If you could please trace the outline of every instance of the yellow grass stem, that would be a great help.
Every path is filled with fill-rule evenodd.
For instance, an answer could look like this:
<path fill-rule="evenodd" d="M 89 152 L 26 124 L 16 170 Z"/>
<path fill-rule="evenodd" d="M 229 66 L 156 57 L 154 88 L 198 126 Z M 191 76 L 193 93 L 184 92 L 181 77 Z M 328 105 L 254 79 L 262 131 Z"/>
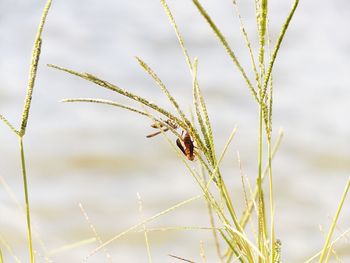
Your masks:
<path fill-rule="evenodd" d="M 335 227 L 341 211 L 345 200 L 349 189 L 350 187 L 350 177 L 349 177 L 346 185 L 342 196 L 337 210 L 331 225 L 327 238 L 320 256 L 319 263 L 323 263 L 324 261 L 324 257 L 326 253 L 331 247 L 329 244 Z"/>

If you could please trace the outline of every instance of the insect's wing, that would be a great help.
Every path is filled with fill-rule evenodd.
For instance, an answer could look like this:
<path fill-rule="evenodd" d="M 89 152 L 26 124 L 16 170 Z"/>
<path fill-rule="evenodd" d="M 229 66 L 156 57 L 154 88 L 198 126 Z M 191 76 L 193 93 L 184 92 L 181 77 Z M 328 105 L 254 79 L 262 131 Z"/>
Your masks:
<path fill-rule="evenodd" d="M 184 155 L 186 155 L 185 150 L 179 138 L 176 140 L 176 144 L 181 151 L 182 151 Z"/>

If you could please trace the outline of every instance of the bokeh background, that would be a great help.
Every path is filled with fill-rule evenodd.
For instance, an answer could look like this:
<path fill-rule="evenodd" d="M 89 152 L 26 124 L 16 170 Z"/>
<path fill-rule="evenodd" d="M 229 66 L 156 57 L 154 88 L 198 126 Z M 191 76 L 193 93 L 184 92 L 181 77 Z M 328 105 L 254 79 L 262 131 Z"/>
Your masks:
<path fill-rule="evenodd" d="M 58 250 L 64 246 L 91 238 L 93 234 L 78 205 L 82 204 L 92 223 L 103 240 L 107 240 L 127 228 L 175 204 L 200 193 L 195 183 L 164 138 L 145 139 L 145 135 L 152 132 L 149 120 L 123 110 L 102 105 L 60 103 L 60 99 L 72 97 L 92 97 L 109 99 L 124 103 L 129 103 L 120 96 L 72 76 L 47 67 L 47 62 L 94 74 L 120 86 L 129 89 L 171 109 L 166 99 L 150 78 L 138 65 L 133 56 L 140 56 L 154 69 L 188 113 L 191 108 L 191 78 L 173 30 L 159 2 L 152 0 L 114 1 L 113 0 L 53 1 L 44 32 L 42 51 L 25 143 L 33 226 L 35 230 L 35 247 L 39 250 L 38 262 L 79 262 L 97 245 L 92 243 L 69 249 Z M 283 262 L 302 262 L 321 248 L 350 171 L 350 124 L 348 115 L 350 111 L 350 40 L 348 28 L 350 21 L 350 3 L 344 0 L 318 1 L 301 1 L 283 43 L 274 68 L 275 95 L 274 100 L 274 139 L 280 127 L 286 132 L 282 144 L 274 162 L 276 209 L 276 232 L 282 243 Z M 239 150 L 244 171 L 253 184 L 257 168 L 257 107 L 237 70 L 191 1 L 168 1 L 192 57 L 199 57 L 199 78 L 213 125 L 217 151 L 221 151 L 233 127 L 238 125 L 238 132 L 223 164 L 223 170 L 240 212 L 243 202 L 237 156 Z M 0 113 L 19 126 L 26 89 L 32 45 L 44 3 L 40 1 L 0 0 Z M 18 141 L 5 125 L 0 124 L 0 236 L 5 262 L 17 262 L 6 247 L 5 242 L 22 262 L 28 262 L 26 238 L 25 218 L 15 201 L 23 203 L 22 182 Z M 200 241 L 202 240 L 209 262 L 216 262 L 211 235 L 205 231 L 170 231 L 149 233 L 153 262 L 176 262 L 167 254 L 173 254 L 200 262 Z M 225 34 L 243 65 L 252 77 L 248 54 L 231 1 L 202 0 L 202 3 Z M 186 226 L 209 226 L 205 203 L 200 199 L 150 223 L 147 227 Z M 113 262 L 148 262 L 143 233 L 131 233 L 107 247 Z M 270 1 L 270 27 L 274 42 L 293 1 Z M 238 1 L 240 11 L 255 50 L 257 45 L 254 1 Z M 335 236 L 350 227 L 350 204 L 346 200 Z M 350 259 L 349 238 L 340 240 L 336 250 L 346 263 Z M 90 258 L 88 262 L 109 262 L 104 251 Z M 143 211 L 140 215 L 137 193 L 142 197 Z"/>

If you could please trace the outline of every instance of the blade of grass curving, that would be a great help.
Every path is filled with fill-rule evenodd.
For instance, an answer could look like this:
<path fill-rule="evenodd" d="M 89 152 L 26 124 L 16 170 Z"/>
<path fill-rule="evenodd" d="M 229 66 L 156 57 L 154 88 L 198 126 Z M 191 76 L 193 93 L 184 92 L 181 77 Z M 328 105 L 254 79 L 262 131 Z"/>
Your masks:
<path fill-rule="evenodd" d="M 50 64 L 48 66 L 68 73 L 84 79 L 88 81 L 92 82 L 100 86 L 120 94 L 131 99 L 136 101 L 158 112 L 167 118 L 170 119 L 174 120 L 179 126 L 185 129 L 187 125 L 178 118 L 166 110 L 160 107 L 156 104 L 144 98 L 132 93 L 117 86 L 100 79 L 97 77 L 91 74 L 87 73 L 81 73 L 65 68 Z"/>
<path fill-rule="evenodd" d="M 165 11 L 165 12 L 169 19 L 173 28 L 174 29 L 180 45 L 185 57 L 186 61 L 187 64 L 191 72 L 193 71 L 192 63 L 187 50 L 184 44 L 184 41 L 177 26 L 176 22 L 172 14 L 166 1 L 164 0 L 162 0 L 160 1 Z"/>
<path fill-rule="evenodd" d="M 29 79 L 28 87 L 23 110 L 22 117 L 19 133 L 22 137 L 25 133 L 28 120 L 29 112 L 31 104 L 32 96 L 35 82 L 39 59 L 41 51 L 42 40 L 41 37 L 47 15 L 51 5 L 51 0 L 47 0 L 41 19 L 37 32 L 32 53 L 32 62 L 31 60 Z"/>
<path fill-rule="evenodd" d="M 241 73 L 249 88 L 256 101 L 259 103 L 259 99 L 257 95 L 257 93 L 250 81 L 243 68 L 239 62 L 236 56 L 224 36 L 218 28 L 205 10 L 199 2 L 198 0 L 192 0 L 195 5 L 201 14 L 205 19 L 212 29 L 224 47 L 230 57 Z"/>
<path fill-rule="evenodd" d="M 350 187 L 350 177 L 349 177 L 346 185 L 340 202 L 334 218 L 331 226 L 325 243 L 319 260 L 319 263 L 321 263 L 324 261 L 324 257 L 326 253 L 330 246 L 329 245 L 335 227 L 341 211 L 345 200 L 349 189 Z"/>
<path fill-rule="evenodd" d="M 144 225 L 145 224 L 150 222 L 156 219 L 161 216 L 173 211 L 174 210 L 189 203 L 198 199 L 202 197 L 202 195 L 198 195 L 196 196 L 181 202 L 173 206 L 158 213 L 153 216 L 148 218 L 137 224 L 116 235 L 96 248 L 84 258 L 85 261 L 90 257 L 95 254 L 102 249 L 121 237 Z"/>
<path fill-rule="evenodd" d="M 4 116 L 0 114 L 0 120 L 2 120 L 5 124 L 7 126 L 16 134 L 19 135 L 19 133 L 16 129 Z"/>
<path fill-rule="evenodd" d="M 113 101 L 101 99 L 85 98 L 69 98 L 61 100 L 61 102 L 69 103 L 74 102 L 82 102 L 93 103 L 109 105 L 125 109 L 145 116 L 149 116 L 149 113 L 144 112 L 132 107 L 121 104 L 118 103 Z"/>
<path fill-rule="evenodd" d="M 262 97 L 264 98 L 266 94 L 267 90 L 268 83 L 270 78 L 274 63 L 276 59 L 278 51 L 279 51 L 282 41 L 287 30 L 291 20 L 294 14 L 299 2 L 299 0 L 295 0 L 292 6 L 292 8 L 281 30 L 271 57 L 264 80 L 263 87 Z"/>
<path fill-rule="evenodd" d="M 258 71 L 256 65 L 253 52 L 251 47 L 251 43 L 249 39 L 248 34 L 246 30 L 244 25 L 243 20 L 239 11 L 238 5 L 236 0 L 232 0 L 234 8 L 235 11 L 240 23 L 240 27 L 246 43 L 250 57 L 253 70 L 254 70 L 255 75 L 255 79 L 258 84 L 260 79 Z"/>
<path fill-rule="evenodd" d="M 65 68 L 50 64 L 48 66 L 68 73 L 84 79 L 88 81 L 92 82 L 100 86 L 118 93 L 129 98 L 138 102 L 160 113 L 164 116 L 174 121 L 181 127 L 185 130 L 189 129 L 192 136 L 194 136 L 198 147 L 205 153 L 206 151 L 205 147 L 198 134 L 193 126 L 190 122 L 186 123 L 179 118 L 164 109 L 142 97 L 132 93 L 108 82 L 101 79 L 91 74 L 87 73 L 81 73 Z"/>

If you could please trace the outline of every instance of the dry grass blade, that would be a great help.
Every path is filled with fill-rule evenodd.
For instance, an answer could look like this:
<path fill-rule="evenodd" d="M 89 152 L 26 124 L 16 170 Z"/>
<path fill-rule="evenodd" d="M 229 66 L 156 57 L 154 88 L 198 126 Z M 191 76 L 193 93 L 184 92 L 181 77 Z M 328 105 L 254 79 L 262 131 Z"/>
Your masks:
<path fill-rule="evenodd" d="M 202 195 L 198 195 L 196 196 L 191 198 L 177 204 L 147 219 L 146 219 L 139 223 L 122 232 L 105 242 L 101 245 L 94 249 L 90 254 L 85 257 L 85 261 L 90 257 L 95 254 L 102 249 L 121 237 L 140 227 L 141 227 L 145 224 L 154 220 L 159 217 L 168 213 L 180 207 L 198 199 L 202 197 Z"/>

